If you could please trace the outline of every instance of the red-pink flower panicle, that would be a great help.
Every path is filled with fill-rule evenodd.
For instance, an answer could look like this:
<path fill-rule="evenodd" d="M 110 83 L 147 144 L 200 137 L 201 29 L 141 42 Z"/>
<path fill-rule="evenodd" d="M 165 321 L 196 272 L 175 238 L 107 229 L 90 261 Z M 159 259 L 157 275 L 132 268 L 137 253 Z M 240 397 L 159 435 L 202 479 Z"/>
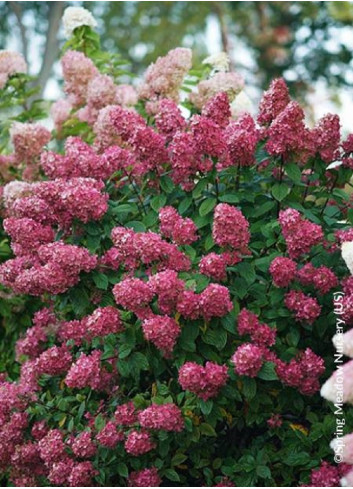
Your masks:
<path fill-rule="evenodd" d="M 228 378 L 227 365 L 219 365 L 212 362 L 206 362 L 205 368 L 202 366 L 193 362 L 186 362 L 179 370 L 179 375 L 178 377 L 179 383 L 184 390 L 188 390 L 202 399 L 206 401 L 210 398 L 217 396 L 220 390 L 225 384 Z"/>
<path fill-rule="evenodd" d="M 215 209 L 214 214 L 214 219 L 212 233 L 213 238 L 216 244 L 222 247 L 229 247 L 233 250 L 243 253 L 248 253 L 248 246 L 250 238 L 249 228 L 249 224 L 242 212 L 235 207 L 228 204 L 218 204 Z"/>
<path fill-rule="evenodd" d="M 261 348 L 256 345 L 248 343 L 244 343 L 243 345 L 239 346 L 233 355 L 231 360 L 235 367 L 234 366 L 235 371 L 238 375 L 242 375 L 250 377 L 256 377 L 262 366 L 264 361 L 262 348 Z"/>
<path fill-rule="evenodd" d="M 170 431 L 179 432 L 184 429 L 184 420 L 180 410 L 173 402 L 161 405 L 153 404 L 149 407 L 145 409 L 138 414 L 138 421 L 143 428 L 149 429 Z"/>
<path fill-rule="evenodd" d="M 181 329 L 178 323 L 172 318 L 168 316 L 161 316 L 155 315 L 143 321 L 142 328 L 145 338 L 150 341 L 160 350 L 164 356 L 169 357 L 173 350 L 177 339 L 181 332 Z"/>
<path fill-rule="evenodd" d="M 274 259 L 271 263 L 269 270 L 272 276 L 274 284 L 278 287 L 287 287 L 294 279 L 296 275 L 296 270 L 297 266 L 295 262 L 289 258 L 279 256 Z"/>

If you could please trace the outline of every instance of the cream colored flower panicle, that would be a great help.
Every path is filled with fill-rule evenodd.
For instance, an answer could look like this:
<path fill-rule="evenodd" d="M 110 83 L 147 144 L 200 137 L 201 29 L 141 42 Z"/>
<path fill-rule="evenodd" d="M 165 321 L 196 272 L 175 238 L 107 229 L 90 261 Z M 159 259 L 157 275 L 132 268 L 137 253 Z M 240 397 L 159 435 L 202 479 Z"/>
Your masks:
<path fill-rule="evenodd" d="M 342 257 L 346 264 L 351 274 L 353 275 L 353 242 L 343 242 L 342 244 L 341 251 Z"/>
<path fill-rule="evenodd" d="M 246 113 L 252 114 L 254 111 L 254 107 L 252 101 L 244 91 L 241 91 L 235 98 L 231 104 L 230 108 L 231 110 L 232 118 L 234 119 L 238 119 L 238 118 Z"/>
<path fill-rule="evenodd" d="M 83 25 L 93 28 L 97 26 L 97 23 L 90 11 L 82 7 L 67 7 L 64 12 L 63 19 L 63 23 L 64 27 L 65 35 L 68 39 L 72 34 L 74 29 Z"/>
<path fill-rule="evenodd" d="M 202 64 L 207 64 L 211 66 L 216 71 L 220 71 L 224 72 L 229 71 L 229 66 L 230 62 L 228 54 L 224 52 L 220 52 L 220 53 L 213 54 L 206 58 L 202 61 Z"/>

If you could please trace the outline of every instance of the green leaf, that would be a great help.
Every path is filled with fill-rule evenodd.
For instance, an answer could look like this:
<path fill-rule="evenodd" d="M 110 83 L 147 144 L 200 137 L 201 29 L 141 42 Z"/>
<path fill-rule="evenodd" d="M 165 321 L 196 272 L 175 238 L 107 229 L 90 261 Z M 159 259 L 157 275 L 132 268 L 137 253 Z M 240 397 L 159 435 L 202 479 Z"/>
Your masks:
<path fill-rule="evenodd" d="M 288 194 L 290 190 L 287 184 L 283 183 L 276 183 L 272 188 L 272 194 L 274 198 L 278 201 L 282 201 Z"/>
<path fill-rule="evenodd" d="M 137 207 L 136 204 L 129 203 L 127 204 L 121 204 L 117 206 L 112 207 L 112 210 L 113 214 L 117 215 L 125 213 L 133 213 L 137 211 Z"/>
<path fill-rule="evenodd" d="M 126 464 L 121 462 L 117 464 L 117 471 L 120 476 L 127 478 L 129 474 L 128 468 Z"/>
<path fill-rule="evenodd" d="M 205 415 L 209 415 L 211 412 L 213 408 L 213 401 L 211 400 L 205 401 L 201 400 L 200 403 L 201 412 Z"/>
<path fill-rule="evenodd" d="M 213 234 L 210 234 L 206 237 L 205 242 L 205 250 L 208 251 L 215 245 L 212 235 Z"/>
<path fill-rule="evenodd" d="M 250 400 L 254 398 L 256 394 L 257 388 L 256 381 L 252 378 L 251 378 L 246 377 L 242 379 L 243 385 L 243 392 L 246 399 Z"/>
<path fill-rule="evenodd" d="M 272 201 L 268 201 L 261 205 L 255 208 L 251 215 L 254 217 L 258 217 L 262 215 L 267 213 L 274 207 L 275 203 L 271 200 Z"/>
<path fill-rule="evenodd" d="M 177 453 L 172 459 L 171 464 L 174 465 L 178 465 L 182 464 L 187 458 L 187 455 L 181 453 Z"/>
<path fill-rule="evenodd" d="M 139 370 L 148 370 L 149 366 L 148 361 L 145 355 L 140 352 L 135 352 L 131 357 L 130 361 L 132 365 L 137 366 Z"/>
<path fill-rule="evenodd" d="M 222 350 L 225 346 L 227 341 L 227 335 L 226 331 L 218 329 L 216 330 L 208 329 L 203 336 L 204 343 L 215 346 L 218 350 Z"/>
<path fill-rule="evenodd" d="M 158 214 L 154 211 L 152 210 L 145 215 L 143 219 L 143 223 L 145 224 L 147 228 L 151 228 L 158 220 Z"/>
<path fill-rule="evenodd" d="M 98 289 L 105 290 L 107 290 L 109 283 L 108 278 L 105 274 L 98 272 L 94 272 L 93 276 L 93 280 Z"/>
<path fill-rule="evenodd" d="M 301 181 L 302 173 L 298 165 L 294 163 L 290 163 L 285 165 L 285 171 L 288 176 L 292 181 L 296 183 L 300 183 Z"/>
<path fill-rule="evenodd" d="M 292 452 L 283 460 L 286 465 L 293 466 L 304 466 L 311 461 L 311 458 L 309 454 L 305 452 L 300 452 L 298 453 Z"/>
<path fill-rule="evenodd" d="M 259 477 L 266 479 L 271 478 L 271 473 L 270 469 L 266 466 L 257 466 L 256 468 L 256 472 Z"/>
<path fill-rule="evenodd" d="M 130 221 L 124 225 L 128 228 L 132 228 L 134 231 L 139 232 L 144 232 L 146 231 L 146 227 L 142 222 L 138 221 Z"/>
<path fill-rule="evenodd" d="M 185 211 L 189 208 L 192 202 L 192 198 L 190 197 L 185 197 L 180 203 L 178 207 L 178 212 L 182 215 L 183 215 Z"/>
<path fill-rule="evenodd" d="M 237 265 L 237 269 L 241 277 L 243 277 L 249 285 L 253 283 L 255 280 L 256 276 L 255 272 L 254 267 L 253 265 L 247 262 L 242 262 Z"/>
<path fill-rule="evenodd" d="M 160 178 L 159 182 L 162 189 L 167 194 L 171 193 L 172 192 L 174 188 L 174 184 L 171 178 L 167 176 L 164 176 Z"/>
<path fill-rule="evenodd" d="M 230 203 L 237 203 L 239 202 L 239 198 L 237 195 L 233 194 L 227 194 L 220 196 L 219 199 L 221 202 Z"/>
<path fill-rule="evenodd" d="M 74 311 L 77 316 L 79 316 L 83 315 L 90 304 L 90 299 L 86 291 L 82 286 L 78 286 L 78 287 L 73 288 L 69 291 L 69 295 L 72 306 Z"/>
<path fill-rule="evenodd" d="M 347 212 L 347 216 L 350 223 L 353 224 L 353 209 L 349 209 Z"/>
<path fill-rule="evenodd" d="M 133 348 L 131 345 L 121 344 L 123 345 L 119 346 L 119 354 L 118 352 L 119 359 L 123 359 L 127 357 L 128 357 L 131 352 Z"/>
<path fill-rule="evenodd" d="M 257 375 L 257 377 L 263 380 L 267 380 L 269 381 L 278 379 L 278 377 L 275 371 L 275 366 L 273 362 L 265 362 L 260 371 Z"/>
<path fill-rule="evenodd" d="M 164 472 L 164 476 L 168 479 L 175 482 L 179 482 L 180 480 L 180 478 L 178 474 L 175 470 L 171 469 L 166 469 Z"/>
<path fill-rule="evenodd" d="M 206 215 L 212 211 L 216 205 L 217 203 L 217 199 L 215 198 L 208 198 L 204 200 L 200 206 L 199 211 L 200 216 L 202 217 Z"/>
<path fill-rule="evenodd" d="M 160 208 L 162 208 L 166 203 L 167 198 L 165 194 L 161 194 L 156 196 L 151 200 L 150 205 L 151 207 L 154 211 L 158 212 Z"/>
<path fill-rule="evenodd" d="M 206 423 L 202 423 L 200 426 L 200 433 L 207 436 L 212 436 L 216 437 L 217 435 L 216 431 L 214 429 L 210 424 Z"/>

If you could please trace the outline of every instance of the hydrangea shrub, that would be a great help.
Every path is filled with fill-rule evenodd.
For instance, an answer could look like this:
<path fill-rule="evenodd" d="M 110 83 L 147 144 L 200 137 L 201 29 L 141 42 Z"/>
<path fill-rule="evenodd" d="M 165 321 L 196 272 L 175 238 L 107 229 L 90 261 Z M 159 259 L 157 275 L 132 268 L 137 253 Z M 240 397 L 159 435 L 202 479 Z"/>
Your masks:
<path fill-rule="evenodd" d="M 0 381 L 0 466 L 5 478 L 16 486 L 247 486 L 336 485 L 349 469 L 345 463 L 335 467 L 329 443 L 335 430 L 335 419 L 327 403 L 319 395 L 320 386 L 335 368 L 331 338 L 334 333 L 333 291 L 345 290 L 345 322 L 353 323 L 353 288 L 340 248 L 353 240 L 351 200 L 345 189 L 353 173 L 353 135 L 342 141 L 338 116 L 326 115 L 312 129 L 306 125 L 302 107 L 291 99 L 283 80 L 273 80 L 254 117 L 236 104 L 245 83 L 237 73 L 228 73 L 226 60 L 193 71 L 191 51 L 177 47 L 150 67 L 138 89 L 120 83 L 122 61 L 100 51 L 92 17 L 75 11 L 66 13 L 66 32 L 72 33 L 61 58 L 66 98 L 56 101 L 51 110 L 55 128 L 51 133 L 38 123 L 14 121 L 9 132 L 13 151 L 5 157 L 10 176 L 2 192 L 4 226 L 14 255 L 0 266 L 0 281 L 6 292 L 33 298 L 36 310 L 30 327 L 18 340 L 13 354 L 19 365 L 19 375 L 2 373 Z M 22 78 L 23 65 L 14 70 L 15 56 L 4 76 L 3 94 L 12 97 L 12 85 Z M 347 413 L 347 431 L 353 418 Z"/>

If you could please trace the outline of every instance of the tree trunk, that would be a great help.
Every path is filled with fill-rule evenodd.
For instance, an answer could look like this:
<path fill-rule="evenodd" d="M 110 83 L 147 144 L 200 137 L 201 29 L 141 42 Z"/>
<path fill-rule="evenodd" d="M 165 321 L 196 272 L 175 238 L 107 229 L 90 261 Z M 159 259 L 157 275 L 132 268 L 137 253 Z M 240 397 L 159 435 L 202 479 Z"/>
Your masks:
<path fill-rule="evenodd" d="M 22 48 L 23 55 L 28 65 L 28 42 L 26 28 L 22 21 L 23 12 L 20 3 L 21 2 L 11 1 L 7 3 L 15 16 L 19 27 L 21 40 Z"/>
<path fill-rule="evenodd" d="M 233 70 L 234 68 L 234 61 L 232 57 L 232 48 L 226 20 L 226 14 L 223 5 L 220 4 L 220 2 L 212 2 L 214 13 L 217 17 L 220 29 L 222 48 L 225 53 L 228 54 L 230 62 L 230 69 Z"/>
<path fill-rule="evenodd" d="M 48 18 L 47 36 L 41 68 L 36 83 L 40 88 L 39 96 L 42 96 L 51 73 L 53 65 L 59 53 L 59 45 L 57 37 L 63 12 L 67 2 L 55 1 L 52 2 L 48 2 L 49 11 Z"/>

